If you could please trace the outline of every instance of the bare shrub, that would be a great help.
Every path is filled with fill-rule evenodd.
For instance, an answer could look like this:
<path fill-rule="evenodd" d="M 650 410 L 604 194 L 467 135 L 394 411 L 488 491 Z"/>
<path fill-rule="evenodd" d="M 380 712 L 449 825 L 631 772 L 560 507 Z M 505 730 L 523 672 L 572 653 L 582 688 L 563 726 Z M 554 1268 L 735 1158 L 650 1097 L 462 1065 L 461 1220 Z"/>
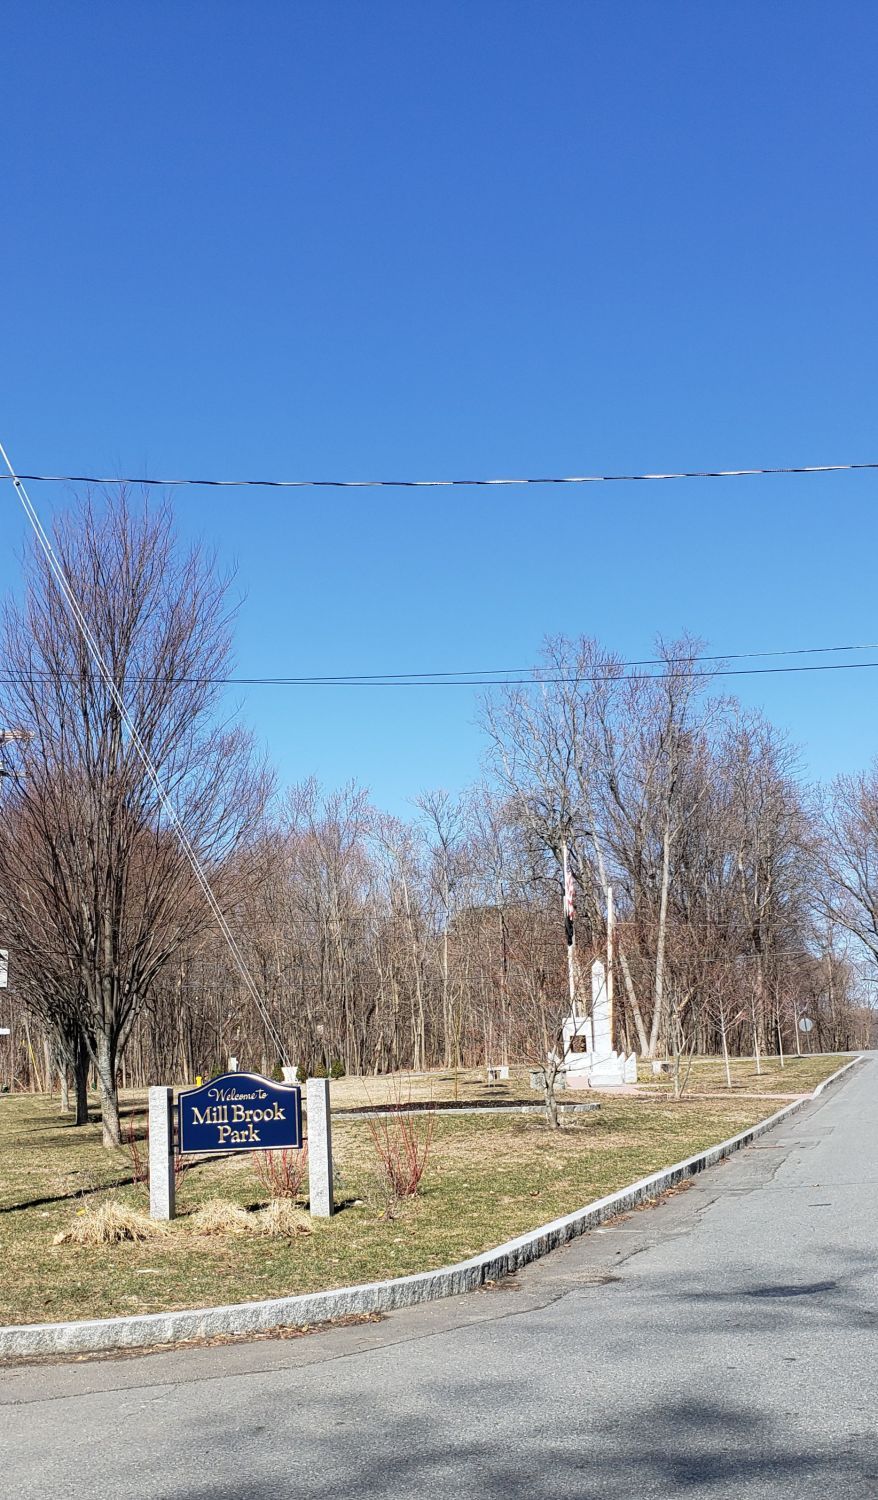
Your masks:
<path fill-rule="evenodd" d="M 300 1149 L 288 1148 L 254 1153 L 252 1159 L 253 1172 L 259 1184 L 272 1200 L 296 1200 L 298 1196 L 306 1175 L 308 1163 L 307 1144 Z"/>
<path fill-rule="evenodd" d="M 435 1128 L 435 1116 L 431 1114 L 415 1115 L 407 1112 L 405 1103 L 398 1101 L 388 1109 L 366 1120 L 372 1141 L 382 1181 L 392 1201 L 397 1202 L 418 1194 L 429 1157 Z"/>
<path fill-rule="evenodd" d="M 138 1135 L 134 1119 L 129 1119 L 127 1123 L 123 1128 L 123 1144 L 128 1154 L 131 1164 L 132 1182 L 136 1187 L 148 1183 L 148 1151 L 143 1150 L 143 1143 Z M 147 1128 L 147 1144 L 148 1142 L 148 1126 Z"/>
<path fill-rule="evenodd" d="M 175 1193 L 179 1191 L 183 1178 L 186 1172 L 193 1163 L 185 1158 L 179 1151 L 175 1150 L 173 1154 L 172 1160 L 174 1176 Z"/>
<path fill-rule="evenodd" d="M 147 1118 L 145 1142 L 138 1135 L 134 1121 L 130 1120 L 123 1129 L 123 1144 L 130 1158 L 133 1186 L 147 1185 L 149 1181 L 149 1122 Z M 174 1176 L 175 1192 L 179 1191 L 185 1173 L 193 1163 L 185 1158 L 175 1149 L 172 1155 L 172 1163 Z"/>

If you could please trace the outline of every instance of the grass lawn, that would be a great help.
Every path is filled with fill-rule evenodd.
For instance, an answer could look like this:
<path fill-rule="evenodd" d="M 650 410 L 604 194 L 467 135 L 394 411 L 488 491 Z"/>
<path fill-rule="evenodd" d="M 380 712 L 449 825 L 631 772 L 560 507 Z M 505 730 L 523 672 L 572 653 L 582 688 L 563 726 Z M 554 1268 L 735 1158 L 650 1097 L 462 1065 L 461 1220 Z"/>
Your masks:
<path fill-rule="evenodd" d="M 434 1070 L 427 1073 L 343 1078 L 332 1084 L 333 1108 L 342 1110 L 362 1108 L 398 1100 L 495 1104 L 514 1101 L 540 1102 L 540 1095 L 529 1088 L 529 1067 L 510 1067 L 510 1079 L 486 1084 L 484 1070 Z M 738 1092 L 798 1094 L 808 1092 L 849 1059 L 843 1056 L 824 1054 L 793 1056 L 785 1057 L 783 1067 L 776 1055 L 761 1058 L 759 1074 L 753 1058 L 731 1058 L 732 1089 Z M 722 1057 L 695 1057 L 686 1088 L 687 1096 L 728 1090 Z M 640 1061 L 638 1087 L 646 1092 L 672 1092 L 672 1082 L 667 1075 L 653 1075 L 649 1063 Z M 585 1097 L 584 1093 L 565 1095 L 565 1103 Z"/>
<path fill-rule="evenodd" d="M 367 1123 L 336 1116 L 333 1128 L 340 1212 L 330 1221 L 314 1220 L 312 1234 L 294 1241 L 197 1235 L 187 1221 L 203 1201 L 218 1196 L 251 1208 L 265 1201 L 247 1155 L 198 1163 L 186 1173 L 178 1192 L 178 1217 L 159 1241 L 92 1248 L 51 1243 L 85 1208 L 110 1196 L 145 1208 L 146 1189 L 130 1185 L 130 1155 L 103 1151 L 98 1123 L 76 1129 L 59 1117 L 57 1102 L 36 1096 L 0 1096 L 0 1323 L 32 1322 L 142 1312 L 293 1294 L 409 1273 L 443 1265 L 487 1249 L 745 1128 L 778 1108 L 774 1101 L 735 1097 L 669 1101 L 658 1086 L 652 1099 L 602 1096 L 600 1111 L 568 1118 L 562 1131 L 549 1133 L 541 1116 L 436 1117 L 432 1149 L 420 1196 L 388 1216 Z M 396 1090 L 386 1079 L 334 1083 L 333 1104 L 338 1107 L 390 1097 Z M 839 1067 L 842 1058 L 810 1058 L 795 1070 L 795 1090 L 807 1088 Z M 457 1082 L 460 1096 L 521 1097 L 521 1078 L 488 1089 L 470 1074 Z M 144 1133 L 143 1095 L 129 1094 L 122 1104 L 137 1133 Z M 441 1098 L 453 1075 L 433 1075 L 422 1097 Z M 403 1096 L 418 1097 L 414 1079 Z M 792 1059 L 783 1082 L 793 1081 Z"/>
<path fill-rule="evenodd" d="M 772 1093 L 792 1095 L 811 1092 L 816 1085 L 850 1060 L 849 1056 L 825 1054 L 785 1056 L 782 1065 L 779 1057 L 772 1055 L 761 1057 L 759 1073 L 753 1057 L 729 1059 L 733 1091 L 760 1094 Z M 693 1061 L 685 1095 L 728 1092 L 725 1068 L 722 1057 L 697 1057 Z M 644 1091 L 673 1092 L 672 1080 L 666 1075 L 652 1076 L 649 1064 L 641 1063 L 639 1087 Z"/>

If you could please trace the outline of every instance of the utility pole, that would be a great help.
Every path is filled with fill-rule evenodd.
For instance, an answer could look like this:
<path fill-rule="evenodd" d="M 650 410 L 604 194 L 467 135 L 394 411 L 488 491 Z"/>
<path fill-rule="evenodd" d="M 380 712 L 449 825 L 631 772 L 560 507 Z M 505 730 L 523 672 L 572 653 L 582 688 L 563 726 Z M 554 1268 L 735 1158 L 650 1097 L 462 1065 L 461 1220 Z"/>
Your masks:
<path fill-rule="evenodd" d="M 606 889 L 607 915 L 607 960 L 606 989 L 609 1014 L 610 1040 L 612 1046 L 614 1031 L 614 938 L 615 918 L 612 886 L 608 885 Z"/>
<path fill-rule="evenodd" d="M 11 1026 L 0 1026 L 0 1037 L 5 1037 L 9 1039 L 9 1092 L 12 1093 L 14 1081 L 13 1073 L 14 1069 L 14 1052 Z M 8 965 L 8 950 L 0 948 L 0 989 L 5 989 L 7 985 Z"/>
<path fill-rule="evenodd" d="M 2 752 L 4 745 L 16 741 L 27 741 L 30 737 L 27 732 L 19 729 L 0 729 L 0 779 L 17 774 L 6 766 Z M 2 1026 L 0 1030 L 0 1036 L 9 1037 L 9 1091 L 11 1095 L 14 1091 L 15 1053 L 11 1026 Z M 9 951 L 3 947 L 0 951 L 0 988 L 6 989 L 8 984 L 8 965 Z"/>

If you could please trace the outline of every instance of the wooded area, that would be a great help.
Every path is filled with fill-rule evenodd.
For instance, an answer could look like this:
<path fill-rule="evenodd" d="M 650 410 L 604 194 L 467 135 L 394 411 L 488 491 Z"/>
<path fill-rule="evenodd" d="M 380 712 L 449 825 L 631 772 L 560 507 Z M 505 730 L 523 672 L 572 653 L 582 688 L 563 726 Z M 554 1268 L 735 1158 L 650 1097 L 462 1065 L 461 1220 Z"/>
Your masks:
<path fill-rule="evenodd" d="M 577 883 L 577 954 L 581 975 L 606 948 L 606 887 L 613 887 L 616 910 L 616 1019 L 619 1043 L 647 1058 L 689 1052 L 839 1050 L 870 1043 L 878 952 L 878 769 L 812 789 L 801 778 L 795 753 L 768 721 L 717 690 L 716 668 L 694 638 L 659 644 L 655 663 L 631 669 L 590 639 L 549 641 L 531 680 L 503 688 L 484 703 L 485 780 L 460 796 L 428 790 L 405 821 L 380 811 L 356 782 L 332 792 L 309 779 L 280 797 L 248 731 L 222 716 L 220 679 L 229 675 L 233 621 L 228 587 L 209 555 L 177 545 L 170 512 L 120 494 L 82 502 L 60 526 L 56 551 L 255 982 L 259 1003 L 241 977 L 157 792 L 39 552 L 30 556 L 24 599 L 5 608 L 0 727 L 15 733 L 0 749 L 0 946 L 10 949 L 8 992 L 1 992 L 11 1082 L 42 1089 L 60 1075 L 82 1119 L 89 1072 L 100 1089 L 106 1142 L 119 1140 L 116 1085 L 193 1080 L 237 1057 L 241 1066 L 271 1072 L 282 1062 L 361 1073 L 541 1060 L 568 1005 L 560 870 L 566 843 Z M 815 1024 L 805 1044 L 797 1023 L 805 1015 Z"/>

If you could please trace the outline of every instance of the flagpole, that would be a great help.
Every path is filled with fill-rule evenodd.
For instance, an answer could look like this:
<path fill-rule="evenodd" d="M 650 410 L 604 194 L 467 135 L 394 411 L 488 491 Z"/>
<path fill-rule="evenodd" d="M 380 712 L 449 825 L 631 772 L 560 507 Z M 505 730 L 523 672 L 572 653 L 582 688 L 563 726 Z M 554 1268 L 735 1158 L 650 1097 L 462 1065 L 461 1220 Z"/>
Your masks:
<path fill-rule="evenodd" d="M 607 909 L 607 973 L 606 977 L 607 997 L 609 1015 L 611 1047 L 613 1042 L 613 1029 L 614 1017 L 613 1013 L 614 995 L 614 940 L 615 918 L 612 886 L 608 885 L 606 889 Z"/>
<path fill-rule="evenodd" d="M 567 945 L 568 983 L 569 996 L 572 1016 L 576 1017 L 578 1013 L 576 1004 L 574 908 L 572 898 L 572 884 L 570 875 L 567 843 L 565 838 L 562 847 L 563 882 L 563 907 Z"/>

